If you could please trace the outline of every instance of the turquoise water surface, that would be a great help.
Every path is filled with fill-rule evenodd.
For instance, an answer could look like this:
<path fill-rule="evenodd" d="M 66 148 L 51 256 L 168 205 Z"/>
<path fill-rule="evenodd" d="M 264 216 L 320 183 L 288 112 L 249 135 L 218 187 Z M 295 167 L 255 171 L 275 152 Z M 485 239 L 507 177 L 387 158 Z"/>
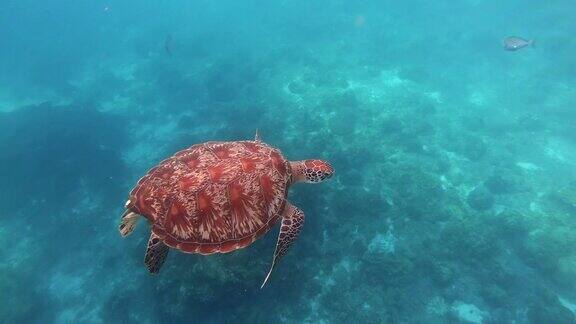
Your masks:
<path fill-rule="evenodd" d="M 537 1 L 506 0 L 406 1 L 283 0 L 63 1 L 1 0 L 0 7 L 0 323 L 576 323 L 576 32 L 575 3 L 569 0 Z M 204 141 L 252 140 L 257 127 L 264 141 L 280 149 L 289 160 L 316 158 L 330 161 L 337 173 L 319 185 L 299 184 L 290 189 L 289 200 L 307 214 L 304 230 L 263 289 L 259 288 L 272 260 L 279 226 L 249 247 L 232 253 L 206 256 L 171 251 L 159 275 L 150 275 L 143 263 L 150 227 L 144 220 L 130 237 L 122 238 L 117 229 L 129 191 L 150 168 L 177 151 Z M 534 46 L 507 52 L 501 43 L 509 35 L 536 41 Z"/>

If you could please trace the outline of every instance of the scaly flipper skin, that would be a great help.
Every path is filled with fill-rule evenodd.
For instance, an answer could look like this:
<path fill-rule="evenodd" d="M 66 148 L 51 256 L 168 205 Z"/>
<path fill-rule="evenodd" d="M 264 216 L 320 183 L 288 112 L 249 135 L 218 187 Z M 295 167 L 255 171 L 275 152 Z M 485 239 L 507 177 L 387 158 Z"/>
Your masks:
<path fill-rule="evenodd" d="M 133 232 L 134 229 L 140 216 L 140 215 L 130 211 L 131 210 L 126 210 L 122 216 L 121 218 L 121 222 L 119 226 L 119 230 L 123 238 L 124 237 L 125 237 Z"/>
<path fill-rule="evenodd" d="M 261 287 L 262 289 L 267 282 L 275 266 L 286 253 L 288 249 L 296 240 L 303 226 L 305 217 L 303 212 L 298 208 L 292 205 L 287 201 L 282 218 L 282 222 L 278 238 L 273 260 L 271 267 Z"/>
<path fill-rule="evenodd" d="M 151 233 L 148 243 L 147 249 L 144 261 L 150 273 L 157 274 L 162 266 L 166 258 L 169 249 L 160 239 L 160 238 L 153 233 Z"/>

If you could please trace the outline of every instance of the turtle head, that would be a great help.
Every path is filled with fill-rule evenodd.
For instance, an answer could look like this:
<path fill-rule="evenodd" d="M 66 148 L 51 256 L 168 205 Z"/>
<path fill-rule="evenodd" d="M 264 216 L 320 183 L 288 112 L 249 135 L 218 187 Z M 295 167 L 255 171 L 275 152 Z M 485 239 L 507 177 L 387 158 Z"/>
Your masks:
<path fill-rule="evenodd" d="M 295 182 L 319 183 L 329 178 L 333 175 L 334 171 L 333 167 L 327 162 L 322 160 L 308 160 L 293 162 L 291 164 L 293 173 L 294 181 Z"/>

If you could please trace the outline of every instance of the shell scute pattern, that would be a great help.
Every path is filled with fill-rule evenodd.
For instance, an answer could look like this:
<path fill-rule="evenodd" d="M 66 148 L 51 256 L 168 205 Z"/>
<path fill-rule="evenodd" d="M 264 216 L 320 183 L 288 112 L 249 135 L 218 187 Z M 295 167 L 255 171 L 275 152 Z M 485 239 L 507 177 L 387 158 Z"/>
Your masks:
<path fill-rule="evenodd" d="M 242 165 L 238 163 L 231 163 L 230 158 L 216 162 L 206 168 L 211 182 L 217 184 L 226 184 L 239 176 L 242 171 Z"/>
<path fill-rule="evenodd" d="M 214 156 L 210 150 L 203 145 L 195 145 L 190 148 L 179 152 L 174 155 L 173 158 L 178 160 L 187 165 L 189 169 L 203 168 L 219 160 Z"/>
<path fill-rule="evenodd" d="M 153 226 L 153 231 L 169 246 L 180 249 L 186 252 L 208 254 L 218 252 L 229 252 L 248 245 L 266 232 L 277 220 L 284 207 L 287 190 L 291 177 L 289 164 L 279 151 L 263 143 L 250 141 L 238 142 L 209 142 L 193 146 L 177 153 L 154 168 L 141 180 L 131 194 L 129 206 L 149 219 Z"/>
<path fill-rule="evenodd" d="M 234 238 L 238 238 L 244 236 L 241 234 L 254 233 L 268 222 L 268 207 L 258 180 L 258 174 L 252 173 L 246 173 L 245 176 L 239 177 L 228 184 L 227 190 L 232 209 L 233 219 L 233 228 L 232 232 Z"/>
<path fill-rule="evenodd" d="M 131 191 L 128 208 L 131 208 L 133 211 L 146 217 L 152 222 L 159 218 L 159 216 L 166 210 L 168 193 L 166 189 L 166 181 L 160 177 L 146 176 L 140 180 L 138 185 Z"/>

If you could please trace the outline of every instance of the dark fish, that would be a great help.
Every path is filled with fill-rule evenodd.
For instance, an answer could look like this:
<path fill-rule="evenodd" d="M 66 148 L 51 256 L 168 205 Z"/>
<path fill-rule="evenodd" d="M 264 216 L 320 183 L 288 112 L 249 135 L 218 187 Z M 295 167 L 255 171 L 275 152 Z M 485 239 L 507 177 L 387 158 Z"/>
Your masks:
<path fill-rule="evenodd" d="M 168 56 L 172 57 L 172 46 L 173 40 L 171 35 L 167 35 L 166 39 L 165 37 L 164 48 L 165 50 L 168 55 Z"/>
<path fill-rule="evenodd" d="M 506 38 L 505 37 L 503 44 L 505 49 L 511 51 L 515 51 L 528 46 L 533 46 L 535 41 L 531 40 L 527 40 L 523 38 L 514 36 L 510 36 Z"/>

